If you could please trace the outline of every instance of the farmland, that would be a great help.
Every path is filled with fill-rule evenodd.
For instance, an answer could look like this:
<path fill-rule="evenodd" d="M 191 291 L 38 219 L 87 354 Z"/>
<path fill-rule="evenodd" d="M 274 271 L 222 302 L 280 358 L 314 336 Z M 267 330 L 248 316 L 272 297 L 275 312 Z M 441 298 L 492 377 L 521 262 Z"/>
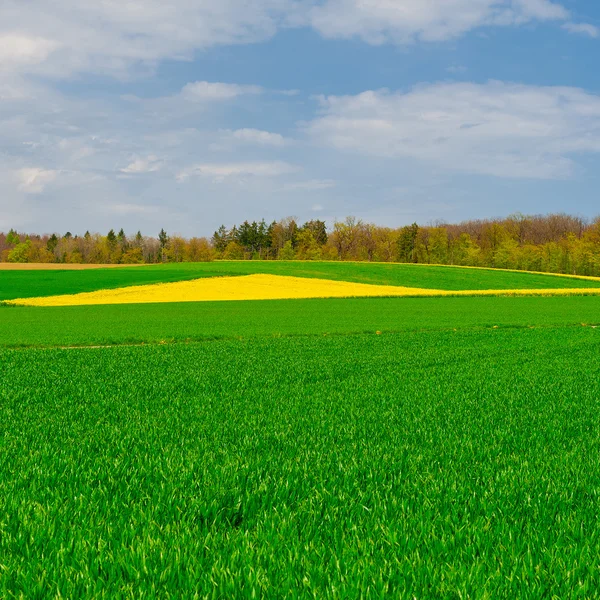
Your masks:
<path fill-rule="evenodd" d="M 486 598 L 593 597 L 600 585 L 596 559 L 600 550 L 600 474 L 596 466 L 600 449 L 600 298 L 593 296 L 557 297 L 368 298 L 0 308 L 0 597 L 158 597 L 373 598 Z M 437 289 L 530 289 L 556 287 L 596 287 L 593 281 L 518 273 L 428 267 L 322 264 L 297 266 L 293 276 L 382 283 Z M 59 275 L 29 271 L 15 293 L 0 272 L 1 299 L 103 289 L 110 275 L 98 270 Z M 241 262 L 166 268 L 169 277 L 234 274 L 243 275 Z M 156 283 L 162 268 L 140 267 L 122 273 L 113 268 L 113 289 L 147 271 L 145 283 Z"/>
<path fill-rule="evenodd" d="M 131 286 L 184 281 L 207 277 L 220 277 L 261 273 L 275 275 L 325 279 L 379 285 L 387 285 L 430 289 L 457 290 L 579 288 L 600 288 L 600 278 L 570 277 L 512 271 L 405 264 L 390 264 L 264 261 L 220 261 L 211 263 L 185 263 L 110 269 L 27 271 L 0 271 L 0 301 L 21 298 L 87 292 Z"/>
<path fill-rule="evenodd" d="M 217 339 L 249 339 L 257 337 L 273 337 L 369 334 L 424 331 L 543 327 L 575 327 L 600 325 L 600 297 L 525 297 L 410 298 L 279 300 L 241 303 L 225 302 L 57 307 L 0 307 L 0 346 L 15 348 L 26 347 L 83 346 L 206 341 Z"/>

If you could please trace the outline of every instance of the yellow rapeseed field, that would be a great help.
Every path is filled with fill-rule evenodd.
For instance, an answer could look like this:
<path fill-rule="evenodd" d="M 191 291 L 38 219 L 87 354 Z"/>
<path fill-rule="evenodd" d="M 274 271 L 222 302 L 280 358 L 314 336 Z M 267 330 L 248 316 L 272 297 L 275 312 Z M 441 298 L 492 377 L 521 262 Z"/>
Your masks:
<path fill-rule="evenodd" d="M 12 300 L 10 304 L 33 306 L 72 306 L 106 304 L 153 303 L 281 299 L 363 297 L 386 297 L 486 296 L 509 295 L 600 295 L 600 288 L 584 289 L 569 289 L 454 291 L 365 284 L 340 281 L 259 274 L 245 276 L 208 278 L 189 281 L 129 287 L 68 295 L 20 299 Z"/>

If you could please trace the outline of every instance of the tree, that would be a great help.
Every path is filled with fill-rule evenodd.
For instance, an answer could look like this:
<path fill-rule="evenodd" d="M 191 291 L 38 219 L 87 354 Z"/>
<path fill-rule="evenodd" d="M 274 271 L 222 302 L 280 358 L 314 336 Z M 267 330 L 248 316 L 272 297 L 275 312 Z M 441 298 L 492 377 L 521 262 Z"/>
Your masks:
<path fill-rule="evenodd" d="M 16 231 L 14 229 L 10 229 L 9 233 L 7 235 L 6 240 L 6 244 L 9 245 L 15 245 L 20 243 L 20 238 Z"/>
<path fill-rule="evenodd" d="M 239 227 L 236 240 L 246 251 L 251 253 L 255 252 L 259 249 L 258 230 L 258 226 L 256 222 L 250 223 L 246 220 Z"/>
<path fill-rule="evenodd" d="M 270 229 L 267 225 L 263 218 L 258 225 L 257 232 L 257 238 L 259 249 L 260 254 L 261 252 L 261 258 L 264 258 L 263 254 L 266 250 L 267 254 L 271 247 L 271 240 Z"/>
<path fill-rule="evenodd" d="M 380 262 L 392 262 L 396 260 L 397 252 L 397 244 L 398 232 L 394 229 L 383 227 L 378 227 L 374 229 L 375 248 L 373 260 Z"/>
<path fill-rule="evenodd" d="M 357 258 L 358 249 L 363 225 L 362 221 L 351 216 L 346 218 L 344 222 L 335 222 L 332 234 L 328 241 L 337 249 L 338 255 L 341 260 L 349 260 Z"/>
<path fill-rule="evenodd" d="M 162 227 L 159 233 L 158 237 L 161 255 L 161 258 L 162 262 L 165 262 L 165 249 L 169 241 L 169 238 L 166 232 Z"/>
<path fill-rule="evenodd" d="M 244 248 L 239 244 L 235 241 L 230 241 L 225 249 L 223 255 L 223 259 L 228 260 L 244 260 Z"/>
<path fill-rule="evenodd" d="M 165 253 L 168 261 L 171 262 L 182 262 L 186 261 L 187 255 L 186 257 L 187 252 L 186 243 L 185 239 L 180 236 L 174 235 L 169 240 Z"/>
<path fill-rule="evenodd" d="M 215 250 L 219 252 L 223 252 L 231 240 L 230 235 L 225 226 L 221 225 L 217 231 L 215 231 L 212 237 L 212 243 Z"/>
<path fill-rule="evenodd" d="M 49 252 L 54 253 L 59 241 L 57 236 L 54 232 L 51 237 L 48 239 L 46 247 Z"/>
<path fill-rule="evenodd" d="M 122 227 L 117 235 L 117 240 L 120 247 L 122 251 L 125 251 L 128 247 L 128 241 L 124 231 Z"/>
<path fill-rule="evenodd" d="M 270 241 L 269 247 L 273 249 L 276 252 L 282 249 L 287 241 L 291 242 L 293 248 L 296 248 L 298 229 L 297 223 L 295 217 L 287 217 L 277 222 L 273 222 L 269 227 L 268 230 Z"/>
<path fill-rule="evenodd" d="M 33 243 L 29 239 L 22 243 L 19 243 L 12 249 L 8 255 L 8 262 L 13 263 L 25 263 L 29 262 L 28 255 L 30 251 Z"/>
<path fill-rule="evenodd" d="M 106 237 L 108 245 L 111 250 L 114 250 L 115 247 L 117 242 L 117 237 L 113 229 L 112 230 L 111 228 Z"/>
<path fill-rule="evenodd" d="M 194 237 L 189 240 L 188 247 L 188 257 L 191 262 L 208 262 L 214 260 L 214 251 L 209 241 L 205 238 L 198 238 Z"/>
<path fill-rule="evenodd" d="M 295 259 L 295 254 L 294 249 L 292 245 L 292 241 L 288 239 L 285 243 L 283 247 L 279 253 L 279 260 L 287 260 L 287 261 Z"/>
<path fill-rule="evenodd" d="M 352 255 L 352 259 L 361 261 L 365 260 L 371 262 L 374 258 L 377 246 L 377 227 L 374 225 L 369 223 L 365 223 L 361 221 L 358 226 L 356 247 Z"/>
<path fill-rule="evenodd" d="M 397 249 L 398 253 L 397 258 L 398 262 L 406 263 L 417 262 L 416 248 L 417 238 L 419 231 L 419 226 L 415 223 L 411 224 L 413 225 L 402 227 L 397 243 Z"/>
<path fill-rule="evenodd" d="M 123 254 L 121 260 L 121 264 L 140 264 L 144 262 L 143 253 L 141 247 L 132 247 Z"/>
<path fill-rule="evenodd" d="M 324 221 L 316 220 L 312 220 L 305 223 L 300 229 L 300 231 L 310 231 L 311 234 L 316 243 L 321 246 L 326 245 L 328 238 L 326 225 Z"/>
<path fill-rule="evenodd" d="M 448 260 L 448 246 L 449 246 L 447 229 L 444 227 L 436 227 L 430 229 L 430 240 L 431 262 L 435 264 L 447 264 Z"/>
<path fill-rule="evenodd" d="M 296 246 L 296 258 L 303 260 L 320 260 L 322 257 L 322 246 L 318 244 L 314 237 L 313 232 L 309 229 L 301 228 L 298 232 Z M 282 249 L 280 253 L 284 250 Z"/>

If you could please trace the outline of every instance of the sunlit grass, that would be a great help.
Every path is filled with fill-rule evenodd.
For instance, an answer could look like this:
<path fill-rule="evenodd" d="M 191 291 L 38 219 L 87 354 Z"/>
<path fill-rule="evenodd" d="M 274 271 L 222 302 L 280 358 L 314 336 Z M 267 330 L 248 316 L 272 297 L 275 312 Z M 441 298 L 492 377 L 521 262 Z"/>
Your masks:
<path fill-rule="evenodd" d="M 53 307 L 0 307 L 0 347 L 102 345 L 165 342 L 182 342 L 197 340 L 334 334 L 338 335 L 380 331 L 389 332 L 452 329 L 458 330 L 499 327 L 530 327 L 600 325 L 600 298 L 596 296 L 550 297 L 458 297 L 436 298 L 386 298 L 275 300 L 246 302 L 203 302 Z"/>
<path fill-rule="evenodd" d="M 600 331 L 568 328 L 415 333 L 206 342 L 202 344 L 105 349 L 0 351 L 0 597 L 83 598 L 145 597 L 272 598 L 485 598 L 594 597 L 600 586 L 597 558 L 600 553 L 600 474 L 596 465 L 600 449 L 600 384 L 597 375 Z"/>

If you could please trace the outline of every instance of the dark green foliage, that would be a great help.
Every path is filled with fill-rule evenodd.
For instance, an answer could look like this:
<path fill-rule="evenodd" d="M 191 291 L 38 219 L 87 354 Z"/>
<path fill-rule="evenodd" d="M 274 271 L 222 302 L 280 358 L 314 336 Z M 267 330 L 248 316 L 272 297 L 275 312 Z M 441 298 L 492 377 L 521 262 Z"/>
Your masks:
<path fill-rule="evenodd" d="M 328 240 L 327 230 L 326 223 L 320 220 L 312 220 L 305 223 L 300 229 L 300 231 L 309 231 L 316 244 L 322 246 L 326 244 Z"/>
<path fill-rule="evenodd" d="M 113 229 L 111 229 L 108 233 L 106 237 L 106 239 L 110 249 L 112 250 L 116 247 L 117 241 L 117 237 Z"/>
<path fill-rule="evenodd" d="M 211 239 L 212 244 L 216 251 L 223 252 L 231 240 L 228 230 L 226 229 L 224 225 L 221 225 L 217 231 L 215 231 Z"/>
<path fill-rule="evenodd" d="M 233 240 L 241 246 L 249 253 L 256 253 L 271 246 L 271 239 L 269 233 L 269 229 L 264 220 L 259 223 L 244 221 L 239 227 L 235 229 L 235 235 L 231 236 Z"/>
<path fill-rule="evenodd" d="M 128 241 L 124 231 L 122 227 L 117 234 L 117 238 L 118 244 L 123 251 L 127 249 L 128 245 Z"/>
<path fill-rule="evenodd" d="M 216 342 L 188 345 L 104 349 L 1 351 L 0 360 L 0 598 L 206 597 L 211 598 L 585 598 L 596 596 L 600 583 L 597 561 L 600 550 L 600 382 L 598 367 L 600 330 L 567 328 L 415 333 Z"/>
<path fill-rule="evenodd" d="M 161 229 L 158 236 L 159 242 L 161 249 L 165 248 L 169 241 L 169 237 L 164 229 Z"/>
<path fill-rule="evenodd" d="M 419 228 L 417 224 L 413 223 L 412 225 L 403 227 L 400 231 L 397 244 L 398 254 L 397 258 L 399 262 L 408 263 L 412 263 L 417 262 L 416 249 L 416 244 Z"/>
<path fill-rule="evenodd" d="M 171 264 L 126 268 L 100 269 L 77 271 L 0 271 L 0 300 L 28 297 L 75 293 L 135 285 L 195 279 L 195 278 L 258 273 L 339 280 L 365 283 L 451 290 L 480 289 L 527 289 L 600 287 L 600 282 L 573 278 L 486 269 L 472 269 L 405 264 L 379 264 L 336 262 L 227 261 L 219 261 L 211 263 L 193 263 Z"/>
<path fill-rule="evenodd" d="M 54 232 L 51 237 L 48 239 L 47 244 L 47 250 L 52 253 L 54 253 L 55 249 L 58 244 L 59 241 L 57 236 Z"/>

